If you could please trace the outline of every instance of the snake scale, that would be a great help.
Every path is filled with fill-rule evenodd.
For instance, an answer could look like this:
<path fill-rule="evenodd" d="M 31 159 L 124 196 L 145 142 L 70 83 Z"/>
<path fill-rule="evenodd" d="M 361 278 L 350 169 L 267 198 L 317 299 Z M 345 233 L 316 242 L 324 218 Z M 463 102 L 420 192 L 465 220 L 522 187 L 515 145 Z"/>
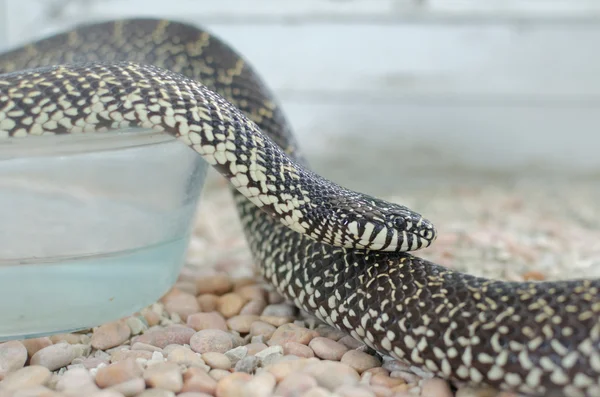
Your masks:
<path fill-rule="evenodd" d="M 489 280 L 453 271 L 404 252 L 428 246 L 437 236 L 431 223 L 407 208 L 342 188 L 310 171 L 279 105 L 251 66 L 235 51 L 210 33 L 189 24 L 151 19 L 132 19 L 81 25 L 69 31 L 8 51 L 0 56 L 0 135 L 11 137 L 40 134 L 80 133 L 135 126 L 169 132 L 194 149 L 231 182 L 248 244 L 264 278 L 301 309 L 346 332 L 382 354 L 389 355 L 424 372 L 462 383 L 481 384 L 531 395 L 600 396 L 600 281 L 584 280 L 553 282 L 508 282 Z"/>

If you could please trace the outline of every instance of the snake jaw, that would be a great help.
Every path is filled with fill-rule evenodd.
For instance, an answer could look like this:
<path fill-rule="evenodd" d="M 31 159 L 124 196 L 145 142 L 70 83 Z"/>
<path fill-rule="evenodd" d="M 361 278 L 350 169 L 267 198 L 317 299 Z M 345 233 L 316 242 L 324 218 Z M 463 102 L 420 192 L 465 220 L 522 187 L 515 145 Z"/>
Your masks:
<path fill-rule="evenodd" d="M 368 220 L 364 218 L 359 218 L 346 224 L 346 233 L 345 247 L 354 249 L 375 251 L 396 252 L 404 252 L 415 251 L 430 246 L 437 237 L 436 229 L 430 221 L 422 217 L 418 214 L 407 209 L 402 215 L 394 214 L 387 216 L 392 219 L 382 221 L 376 217 L 369 218 Z"/>

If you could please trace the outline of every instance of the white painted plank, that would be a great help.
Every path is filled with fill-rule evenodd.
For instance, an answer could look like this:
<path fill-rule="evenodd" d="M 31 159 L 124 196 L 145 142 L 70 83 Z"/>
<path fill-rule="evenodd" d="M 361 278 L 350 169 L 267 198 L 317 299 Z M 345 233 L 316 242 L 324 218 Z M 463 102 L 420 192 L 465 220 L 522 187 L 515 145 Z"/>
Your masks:
<path fill-rule="evenodd" d="M 485 0 L 426 0 L 421 3 L 429 14 L 444 16 L 448 18 L 469 16 L 473 17 L 512 18 L 533 18 L 537 19 L 552 18 L 567 19 L 571 18 L 597 16 L 600 11 L 600 3 L 595 0 Z"/>
<path fill-rule="evenodd" d="M 321 23 L 326 22 L 335 23 L 356 21 L 360 22 L 377 21 L 381 23 L 402 21 L 415 22 L 450 22 L 454 21 L 476 23 L 498 20 L 575 20 L 588 20 L 600 18 L 600 3 L 594 0 L 430 0 L 229 0 L 172 0 L 167 3 L 160 0 L 66 0 L 58 17 L 67 20 L 83 15 L 92 15 L 98 18 L 110 18 L 135 15 L 150 16 L 201 18 L 209 22 L 247 22 L 250 17 L 253 23 Z M 60 3 L 60 1 L 38 0 L 8 0 L 16 5 L 18 9 L 25 11 L 34 2 L 41 8 Z"/>
<path fill-rule="evenodd" d="M 352 94 L 364 95 L 372 99 L 391 100 L 424 99 L 440 101 L 462 98 L 473 101 L 492 100 L 544 101 L 556 99 L 574 101 L 597 100 L 600 93 L 600 56 L 595 50 L 600 39 L 600 26 L 573 27 L 569 26 L 532 26 L 524 30 L 502 25 L 489 26 L 373 25 L 338 26 L 210 26 L 214 31 L 236 47 L 250 60 L 280 94 L 293 96 L 297 93 L 313 93 L 318 97 L 337 94 L 334 99 L 352 100 Z"/>
<path fill-rule="evenodd" d="M 207 27 L 230 43 L 250 60 L 280 97 L 308 97 L 329 98 L 333 101 L 353 101 L 362 96 L 375 101 L 421 100 L 441 102 L 459 100 L 470 102 L 491 101 L 503 101 L 536 104 L 551 102 L 600 102 L 600 55 L 595 50 L 600 39 L 600 26 L 534 26 L 521 30 L 508 25 L 479 26 L 443 25 L 369 25 L 339 26 L 323 25 L 313 26 L 301 25 L 281 26 L 208 24 Z M 40 35 L 30 24 L 23 24 L 12 38 L 14 44 Z M 63 24 L 48 24 L 46 31 L 58 31 L 67 27 Z"/>
<path fill-rule="evenodd" d="M 102 10 L 76 9 L 49 19 L 43 8 L 26 6 L 30 1 L 6 0 L 6 27 L 11 46 L 46 33 L 58 31 L 81 21 L 102 18 L 102 11 L 116 17 L 139 15 L 154 10 L 161 15 L 203 24 L 240 50 L 256 67 L 281 99 L 302 145 L 313 160 L 317 169 L 325 174 L 334 172 L 336 162 L 342 163 L 350 184 L 362 172 L 371 172 L 382 164 L 380 159 L 385 158 L 385 169 L 391 179 L 409 170 L 451 166 L 503 169 L 534 165 L 582 171 L 600 170 L 600 159 L 595 148 L 600 147 L 600 113 L 597 108 L 600 103 L 600 55 L 595 51 L 600 38 L 600 25 L 570 23 L 548 24 L 537 21 L 521 25 L 508 21 L 466 24 L 375 23 L 359 19 L 360 10 L 367 2 L 349 1 L 345 12 L 356 17 L 352 22 L 276 24 L 219 20 L 219 4 L 233 6 L 233 0 L 213 3 L 212 14 L 181 9 L 187 1 L 170 1 L 172 16 L 153 1 L 135 11 L 135 0 L 118 2 L 119 7 L 131 6 L 130 15 L 125 8 Z M 319 4 L 332 2 L 312 0 L 276 8 L 273 12 L 281 17 L 287 7 L 295 7 L 294 13 L 306 13 L 308 22 L 320 15 L 339 15 L 339 9 L 321 9 Z M 434 1 L 423 3 L 437 8 L 437 14 L 460 12 Z M 383 17 L 376 8 L 389 2 L 373 0 L 374 18 Z M 269 1 L 255 0 L 265 7 L 260 15 L 267 15 Z M 465 6 L 464 16 L 476 8 Z M 505 14 L 522 12 L 508 8 Z M 299 3 L 313 8 L 300 9 Z M 544 10 L 533 10 L 531 16 Z"/>
<path fill-rule="evenodd" d="M 597 149 L 600 145 L 600 115 L 596 108 L 582 107 L 533 108 L 496 105 L 468 106 L 457 104 L 443 104 L 429 105 L 405 103 L 399 104 L 384 103 L 373 106 L 368 103 L 340 104 L 315 102 L 309 103 L 290 100 L 282 104 L 294 128 L 300 144 L 317 172 L 335 179 L 348 186 L 359 188 L 369 181 L 368 175 L 380 170 L 378 181 L 392 181 L 425 173 L 445 174 L 457 170 L 517 171 L 519 175 L 534 174 L 540 171 L 565 175 L 571 173 L 592 173 L 600 171 L 600 157 Z"/>

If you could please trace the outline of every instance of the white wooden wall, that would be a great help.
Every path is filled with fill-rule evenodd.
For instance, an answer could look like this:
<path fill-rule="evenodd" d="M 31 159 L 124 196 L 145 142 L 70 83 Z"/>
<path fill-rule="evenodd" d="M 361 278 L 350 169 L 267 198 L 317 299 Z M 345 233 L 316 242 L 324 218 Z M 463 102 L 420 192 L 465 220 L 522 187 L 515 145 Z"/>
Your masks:
<path fill-rule="evenodd" d="M 366 176 L 383 165 L 392 177 L 406 165 L 415 169 L 457 167 L 511 169 L 521 166 L 584 172 L 600 171 L 600 50 L 600 3 L 596 0 L 420 0 L 105 0 L 0 0 L 0 47 L 12 46 L 82 21 L 131 16 L 169 17 L 204 25 L 230 43 L 251 60 L 280 98 L 303 146 L 320 170 L 331 164 L 345 164 L 348 182 L 359 177 L 357 171 L 363 169 Z M 331 154 L 323 145 L 334 143 Z"/>

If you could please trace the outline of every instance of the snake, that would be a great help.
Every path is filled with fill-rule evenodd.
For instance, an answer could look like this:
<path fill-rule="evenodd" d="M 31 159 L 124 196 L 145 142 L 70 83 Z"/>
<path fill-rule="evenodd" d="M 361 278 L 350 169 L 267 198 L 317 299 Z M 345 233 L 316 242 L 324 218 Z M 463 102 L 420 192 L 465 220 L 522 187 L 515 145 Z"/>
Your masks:
<path fill-rule="evenodd" d="M 460 384 L 474 384 L 535 396 L 600 396 L 600 280 L 573 280 L 512 282 L 483 278 L 456 271 L 418 257 L 410 252 L 430 246 L 438 235 L 433 223 L 409 208 L 342 187 L 312 172 L 278 101 L 250 63 L 230 45 L 211 32 L 191 23 L 145 17 L 85 23 L 0 53 L 0 137 L 8 139 L 38 135 L 96 133 L 137 126 L 170 134 L 190 147 L 229 181 L 247 244 L 264 280 L 300 309 L 359 340 L 379 354 L 392 357 L 426 377 L 435 376 Z"/>

